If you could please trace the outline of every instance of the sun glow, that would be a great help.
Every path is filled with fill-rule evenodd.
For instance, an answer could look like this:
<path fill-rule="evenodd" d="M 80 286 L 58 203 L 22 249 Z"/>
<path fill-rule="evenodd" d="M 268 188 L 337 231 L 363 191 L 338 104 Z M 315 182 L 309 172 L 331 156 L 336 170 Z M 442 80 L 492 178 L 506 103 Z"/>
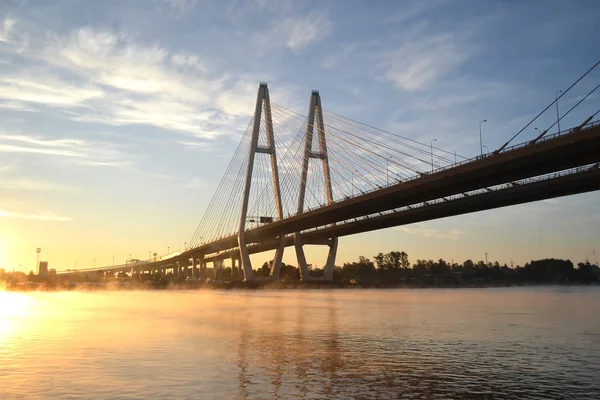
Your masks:
<path fill-rule="evenodd" d="M 20 293 L 5 292 L 0 290 L 0 346 L 7 339 L 20 323 L 25 318 L 29 315 L 29 311 L 32 300 L 30 296 Z"/>

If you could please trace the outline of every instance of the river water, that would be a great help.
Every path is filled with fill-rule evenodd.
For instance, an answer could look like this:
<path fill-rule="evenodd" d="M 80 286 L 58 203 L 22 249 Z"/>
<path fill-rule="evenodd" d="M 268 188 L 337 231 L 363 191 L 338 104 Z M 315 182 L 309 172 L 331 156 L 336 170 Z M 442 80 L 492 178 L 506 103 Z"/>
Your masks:
<path fill-rule="evenodd" d="M 130 291 L 30 293 L 0 292 L 0 399 L 303 399 L 510 399 L 600 399 L 600 287 L 547 287 L 535 288 L 423 290 L 211 291 Z"/>

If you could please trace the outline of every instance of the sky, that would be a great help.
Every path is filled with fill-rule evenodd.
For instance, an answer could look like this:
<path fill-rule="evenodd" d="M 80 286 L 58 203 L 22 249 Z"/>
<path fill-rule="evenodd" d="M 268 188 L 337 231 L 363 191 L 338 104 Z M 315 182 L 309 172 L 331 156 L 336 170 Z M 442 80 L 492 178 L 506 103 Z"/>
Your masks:
<path fill-rule="evenodd" d="M 470 157 L 479 154 L 479 121 L 483 120 L 483 143 L 490 149 L 499 147 L 598 60 L 600 5 L 596 0 L 550 1 L 299 1 L 273 0 L 224 1 L 210 0 L 45 1 L 40 0 L 1 0 L 0 5 L 0 268 L 34 270 L 37 247 L 42 248 L 41 258 L 60 270 L 123 263 L 127 257 L 146 259 L 149 251 L 163 254 L 183 247 L 193 234 L 252 115 L 259 81 L 268 82 L 272 101 L 305 115 L 311 90 L 319 89 L 325 110 L 426 142 L 436 137 L 438 147 Z M 600 194 L 591 193 L 383 230 L 340 239 L 337 264 L 393 250 L 407 251 L 410 260 L 443 258 L 456 261 L 488 259 L 515 265 L 546 257 L 568 258 L 578 263 L 600 251 Z M 600 98 L 595 94 L 561 122 L 562 127 L 575 126 L 600 108 Z M 598 72 L 558 103 L 566 110 L 600 80 Z M 524 141 L 552 124 L 556 116 L 551 109 L 516 141 Z M 307 253 L 309 264 L 324 265 L 326 249 L 313 247 Z M 286 250 L 284 261 L 297 265 L 292 248 Z M 254 256 L 254 263 L 261 263 L 273 254 Z"/>

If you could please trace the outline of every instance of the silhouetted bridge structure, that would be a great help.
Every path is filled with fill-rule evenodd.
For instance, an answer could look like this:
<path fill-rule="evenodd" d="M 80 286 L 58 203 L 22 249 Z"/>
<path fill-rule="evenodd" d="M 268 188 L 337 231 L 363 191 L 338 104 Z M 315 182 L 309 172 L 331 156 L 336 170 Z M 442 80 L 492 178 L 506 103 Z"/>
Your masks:
<path fill-rule="evenodd" d="M 231 259 L 233 276 L 250 281 L 255 280 L 249 255 L 274 250 L 276 255 L 271 263 L 270 279 L 278 279 L 284 248 L 294 245 L 302 280 L 312 280 L 303 250 L 303 245 L 325 245 L 330 247 L 324 265 L 324 281 L 332 278 L 339 237 L 452 216 L 593 191 L 600 189 L 600 121 L 591 122 L 598 111 L 577 126 L 547 136 L 548 128 L 534 139 L 509 147 L 507 143 L 498 150 L 467 159 L 428 144 L 381 130 L 323 110 L 319 93 L 314 90 L 311 95 L 308 118 L 271 103 L 267 84 L 260 83 L 254 115 L 214 196 L 198 228 L 184 251 L 138 263 L 68 272 L 77 274 L 155 271 L 172 270 L 174 275 L 203 279 L 207 263 L 213 263 L 216 270 L 221 269 L 224 260 Z M 573 110 L 580 102 L 559 119 Z"/>

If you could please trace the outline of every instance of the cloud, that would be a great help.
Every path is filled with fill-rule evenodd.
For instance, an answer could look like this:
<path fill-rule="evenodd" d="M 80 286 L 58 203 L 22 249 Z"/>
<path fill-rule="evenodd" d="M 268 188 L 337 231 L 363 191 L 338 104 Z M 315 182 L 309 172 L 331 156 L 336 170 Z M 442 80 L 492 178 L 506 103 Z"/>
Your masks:
<path fill-rule="evenodd" d="M 126 166 L 131 164 L 131 157 L 123 154 L 115 147 L 111 144 L 98 142 L 91 142 L 72 138 L 50 139 L 20 134 L 4 134 L 0 133 L 0 152 L 9 153 L 36 154 L 64 157 L 78 160 L 77 165 L 116 166 Z"/>
<path fill-rule="evenodd" d="M 168 4 L 171 8 L 180 14 L 191 10 L 196 5 L 197 1 L 198 0 L 162 0 L 163 2 Z"/>
<path fill-rule="evenodd" d="M 459 239 L 463 236 L 465 232 L 459 229 L 452 229 L 448 231 L 442 231 L 438 229 L 432 228 L 427 228 L 425 224 L 414 224 L 411 226 L 403 226 L 392 228 L 395 230 L 401 231 L 407 233 L 411 235 L 418 235 L 423 236 L 427 238 L 434 238 L 455 240 Z"/>
<path fill-rule="evenodd" d="M 176 67 L 181 68 L 187 68 L 193 70 L 201 72 L 208 72 L 208 67 L 206 63 L 200 60 L 198 56 L 192 53 L 180 52 L 171 55 L 169 62 Z"/>
<path fill-rule="evenodd" d="M 27 190 L 38 191 L 71 191 L 75 190 L 74 188 L 50 182 L 46 181 L 42 181 L 27 179 L 11 179 L 5 180 L 0 177 L 0 187 L 7 189 Z"/>
<path fill-rule="evenodd" d="M 81 105 L 91 99 L 98 98 L 103 96 L 103 91 L 97 87 L 91 86 L 77 86 L 44 74 L 32 73 L 31 76 L 23 75 L 16 77 L 4 77 L 0 78 L 0 97 L 9 100 L 8 104 L 30 103 L 36 103 L 54 106 L 64 106 L 71 107 Z"/>
<path fill-rule="evenodd" d="M 0 108 L 8 110 L 27 112 L 34 112 L 38 111 L 33 107 L 29 106 L 27 102 L 15 100 L 16 101 L 4 101 L 0 102 Z"/>
<path fill-rule="evenodd" d="M 333 29 L 333 25 L 324 12 L 317 13 L 315 12 L 302 17 L 288 17 L 281 20 L 274 28 L 269 36 L 273 39 L 281 41 L 290 49 L 296 53 L 311 44 L 321 41 L 331 34 Z"/>
<path fill-rule="evenodd" d="M 36 145 L 48 147 L 66 147 L 79 146 L 85 144 L 85 142 L 80 140 L 72 139 L 55 139 L 53 140 L 41 139 L 24 135 L 12 135 L 0 134 L 0 140 L 6 140 L 23 142 Z"/>
<path fill-rule="evenodd" d="M 54 66 L 68 71 L 94 87 L 106 88 L 103 98 L 95 99 L 88 112 L 80 112 L 72 118 L 80 122 L 99 123 L 117 125 L 153 125 L 160 128 L 211 139 L 223 134 L 229 134 L 236 130 L 233 124 L 237 117 L 247 118 L 253 111 L 253 99 L 242 107 L 237 99 L 247 99 L 247 88 L 251 86 L 255 93 L 257 80 L 251 77 L 231 78 L 219 71 L 211 71 L 209 63 L 193 53 L 184 51 L 173 52 L 157 44 L 150 46 L 136 43 L 133 36 L 125 32 L 116 32 L 88 27 L 82 27 L 65 36 L 54 35 L 52 42 L 44 48 L 44 59 Z"/>
<path fill-rule="evenodd" d="M 12 165 L 2 165 L 4 166 L 0 166 L 0 174 L 2 174 L 16 170 L 14 169 L 16 168 Z"/>
<path fill-rule="evenodd" d="M 14 218 L 35 220 L 48 221 L 72 221 L 72 219 L 68 217 L 59 216 L 55 214 L 45 212 L 36 214 L 32 213 L 28 213 L 12 212 L 0 209 L 0 218 Z"/>
<path fill-rule="evenodd" d="M 214 150 L 215 147 L 214 142 L 210 142 L 190 141 L 177 141 L 176 143 L 188 149 L 201 151 L 204 152 L 208 152 Z"/>
<path fill-rule="evenodd" d="M 193 189 L 206 185 L 206 181 L 203 179 L 197 178 L 193 178 L 183 184 L 182 187 L 185 188 Z"/>
<path fill-rule="evenodd" d="M 67 150 L 51 149 L 38 148 L 28 147 L 9 145 L 4 145 L 0 144 L 0 152 L 17 153 L 26 153 L 39 154 L 59 156 L 70 157 L 84 157 L 84 155 L 76 152 Z"/>
<path fill-rule="evenodd" d="M 6 16 L 0 25 L 0 42 L 9 42 L 11 38 L 11 33 L 16 23 L 15 19 Z"/>
<path fill-rule="evenodd" d="M 426 89 L 451 72 L 471 56 L 471 50 L 454 35 L 446 33 L 409 41 L 384 56 L 384 63 L 385 77 L 398 87 L 408 91 L 418 91 Z"/>

